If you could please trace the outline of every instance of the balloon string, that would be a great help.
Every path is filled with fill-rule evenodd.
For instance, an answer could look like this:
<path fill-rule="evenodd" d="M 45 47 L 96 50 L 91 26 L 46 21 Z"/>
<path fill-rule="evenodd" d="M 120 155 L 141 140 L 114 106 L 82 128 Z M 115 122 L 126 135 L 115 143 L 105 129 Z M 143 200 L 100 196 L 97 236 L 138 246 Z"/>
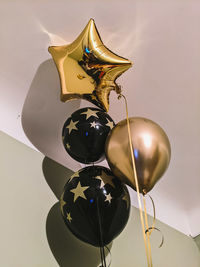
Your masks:
<path fill-rule="evenodd" d="M 110 261 L 108 265 L 108 267 L 110 267 L 112 260 L 112 255 L 110 250 L 106 245 L 105 247 L 110 255 Z"/>
<path fill-rule="evenodd" d="M 100 251 L 101 255 L 102 267 L 106 267 L 105 253 L 103 243 L 103 235 L 102 231 L 101 218 L 99 208 L 99 201 L 98 197 L 96 198 L 97 202 L 97 213 L 99 225 L 100 241 Z"/>
<path fill-rule="evenodd" d="M 151 200 L 153 208 L 153 222 L 151 228 L 151 230 L 149 232 L 150 236 L 155 227 L 156 217 L 155 205 L 152 197 L 148 194 L 148 195 Z"/>
<path fill-rule="evenodd" d="M 146 234 L 149 233 L 149 237 L 153 231 L 154 230 L 156 230 L 160 232 L 162 236 L 162 238 L 161 242 L 159 246 L 159 248 L 161 248 L 164 242 L 164 236 L 161 230 L 155 227 L 156 218 L 155 205 L 153 199 L 150 195 L 148 195 L 151 200 L 153 208 L 153 222 L 151 227 L 146 226 L 148 227 L 147 228 L 145 232 Z M 146 210 L 146 204 L 144 201 L 144 206 Z"/>
<path fill-rule="evenodd" d="M 107 266 L 106 261 L 105 253 L 104 246 L 102 247 L 103 255 L 104 264 L 106 264 L 104 266 L 106 267 Z"/>
<path fill-rule="evenodd" d="M 101 267 L 104 267 L 103 260 L 102 247 L 100 247 L 100 251 L 101 261 L 101 265 L 102 263 Z"/>
<path fill-rule="evenodd" d="M 149 254 L 150 264 L 151 267 L 153 266 L 152 263 L 151 249 L 150 238 L 150 232 L 148 231 L 146 232 L 145 230 L 146 235 L 147 234 L 148 250 Z M 149 229 L 148 220 L 147 214 L 146 203 L 145 197 L 143 196 L 144 213 L 145 221 L 146 229 Z"/>
<path fill-rule="evenodd" d="M 145 230 L 143 214 L 143 211 L 140 196 L 140 192 L 139 187 L 137 174 L 135 160 L 133 150 L 133 146 L 131 136 L 130 126 L 128 112 L 128 106 L 127 101 L 125 96 L 120 93 L 118 97 L 119 100 L 122 96 L 124 98 L 126 107 L 126 116 L 128 132 L 129 144 L 130 147 L 132 164 L 134 177 L 136 187 L 138 202 L 139 206 L 140 218 L 142 229 L 144 242 L 146 254 L 147 259 L 148 267 L 151 267 L 150 262 L 149 255 L 149 251 L 146 237 Z"/>
<path fill-rule="evenodd" d="M 110 256 L 110 258 L 109 262 L 107 266 L 110 267 L 111 265 L 112 259 L 112 255 L 110 250 L 107 245 L 106 247 L 105 245 L 105 247 L 107 250 Z M 103 258 L 101 249 L 103 248 L 101 247 L 100 246 L 101 260 L 101 264 L 103 264 L 98 267 L 104 267 Z M 105 257 L 105 261 L 106 263 L 106 259 Z"/>
<path fill-rule="evenodd" d="M 146 233 L 150 230 L 153 230 L 151 231 L 155 230 L 159 231 L 161 233 L 162 237 L 161 243 L 160 243 L 159 247 L 160 249 L 163 245 L 164 243 L 164 236 L 161 231 L 161 230 L 155 227 L 154 228 L 150 227 L 148 227 L 150 228 L 146 230 L 145 233 Z"/>

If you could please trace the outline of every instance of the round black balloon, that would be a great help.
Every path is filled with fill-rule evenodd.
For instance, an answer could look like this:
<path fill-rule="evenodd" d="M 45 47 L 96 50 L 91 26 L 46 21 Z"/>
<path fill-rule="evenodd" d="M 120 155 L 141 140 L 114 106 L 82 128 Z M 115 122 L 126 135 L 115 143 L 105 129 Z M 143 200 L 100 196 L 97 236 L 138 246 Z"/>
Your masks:
<path fill-rule="evenodd" d="M 108 114 L 101 110 L 96 108 L 88 107 L 90 108 L 86 108 L 80 109 L 73 113 L 66 121 L 63 127 L 62 135 L 63 139 L 63 143 L 66 150 L 70 156 L 79 162 L 87 164 L 94 162 L 99 162 L 105 158 L 104 153 L 104 148 L 106 139 L 109 132 L 114 127 L 114 123 L 112 119 Z"/>
<path fill-rule="evenodd" d="M 107 245 L 123 230 L 128 220 L 130 211 L 130 197 L 127 189 L 112 173 L 109 169 L 99 166 L 89 166 L 73 174 L 69 181 L 65 186 L 63 193 L 60 200 L 61 210 L 64 220 L 68 228 L 76 237 L 85 242 L 98 247 Z"/>

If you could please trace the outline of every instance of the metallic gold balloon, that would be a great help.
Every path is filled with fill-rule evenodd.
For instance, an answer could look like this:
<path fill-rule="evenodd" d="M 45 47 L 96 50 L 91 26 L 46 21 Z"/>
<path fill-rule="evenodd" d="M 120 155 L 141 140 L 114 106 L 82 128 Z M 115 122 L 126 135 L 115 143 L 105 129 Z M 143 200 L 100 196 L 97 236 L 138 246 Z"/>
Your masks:
<path fill-rule="evenodd" d="M 170 157 L 171 153 L 170 144 L 167 136 L 160 126 L 151 120 L 143 118 L 129 118 L 130 124 L 132 142 L 134 151 L 134 155 L 137 173 L 140 192 L 144 194 L 150 191 L 161 177 L 169 165 Z M 107 160 L 110 167 L 115 176 L 125 183 L 132 187 L 134 190 L 136 189 L 132 166 L 130 147 L 129 143 L 127 125 L 127 119 L 119 122 L 112 130 L 106 141 L 105 151 Z"/>
<path fill-rule="evenodd" d="M 61 85 L 61 100 L 64 102 L 72 99 L 83 98 L 93 103 L 106 111 L 109 109 L 109 99 L 110 91 L 113 90 L 120 93 L 120 88 L 114 81 L 124 72 L 132 66 L 132 62 L 115 54 L 105 47 L 99 35 L 93 19 L 90 19 L 90 21 L 82 32 L 74 42 L 68 45 L 60 46 L 52 46 L 48 49 L 54 60 L 59 73 Z"/>

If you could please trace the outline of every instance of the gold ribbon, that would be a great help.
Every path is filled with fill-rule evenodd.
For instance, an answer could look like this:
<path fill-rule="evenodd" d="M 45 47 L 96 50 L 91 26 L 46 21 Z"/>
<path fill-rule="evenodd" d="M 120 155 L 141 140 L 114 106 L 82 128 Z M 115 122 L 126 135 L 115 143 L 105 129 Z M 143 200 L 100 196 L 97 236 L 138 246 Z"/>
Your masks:
<path fill-rule="evenodd" d="M 153 222 L 151 228 L 150 230 L 149 228 L 150 232 L 150 236 L 152 232 L 155 227 L 156 217 L 155 205 L 153 199 L 150 195 L 148 195 L 151 200 L 153 208 Z M 148 231 L 148 228 L 147 230 L 145 231 Z"/>
<path fill-rule="evenodd" d="M 133 171 L 135 182 L 137 194 L 137 197 L 139 206 L 140 218 L 142 229 L 144 242 L 146 255 L 147 259 L 148 267 L 153 267 L 152 262 L 151 251 L 151 247 L 149 237 L 149 231 L 147 231 L 147 236 L 146 238 L 146 234 L 144 222 L 142 205 L 140 197 L 140 193 L 138 180 L 135 161 L 133 150 L 133 146 L 131 137 L 131 133 L 129 120 L 128 111 L 128 107 L 126 97 L 120 93 L 119 94 L 118 98 L 119 100 L 122 96 L 124 98 L 126 107 L 126 114 L 128 133 L 129 143 L 131 154 L 132 163 Z M 144 212 L 145 216 L 145 222 L 147 229 L 149 228 L 148 225 L 148 221 L 147 219 L 146 208 Z"/>
<path fill-rule="evenodd" d="M 148 195 L 151 200 L 153 208 L 153 222 L 151 227 L 148 227 L 148 221 L 147 221 L 145 234 L 147 234 L 147 236 L 149 232 L 149 236 L 150 236 L 153 230 L 156 230 L 160 232 L 162 237 L 161 244 L 160 242 L 159 248 L 161 248 L 164 242 L 164 236 L 161 230 L 160 229 L 155 227 L 156 218 L 155 205 L 153 200 L 151 196 L 149 195 Z M 144 206 L 144 210 L 146 210 L 146 202 L 144 196 L 143 198 Z"/>
<path fill-rule="evenodd" d="M 119 100 L 122 96 L 124 98 L 126 107 L 126 116 L 128 133 L 130 152 L 131 150 L 131 156 L 133 171 L 134 178 L 135 180 L 135 184 L 139 208 L 141 225 L 142 229 L 144 242 L 146 255 L 148 266 L 149 267 L 153 267 L 151 251 L 150 236 L 153 230 L 155 230 L 159 231 L 162 235 L 162 240 L 160 246 L 161 248 L 164 242 L 164 237 L 162 233 L 159 229 L 155 227 L 156 218 L 155 207 L 154 201 L 150 195 L 148 195 L 150 198 L 152 203 L 154 216 L 153 217 L 153 223 L 151 227 L 149 227 L 148 220 L 145 197 L 146 193 L 144 192 L 143 191 L 143 196 L 144 216 L 143 213 L 142 204 L 141 202 L 139 186 L 137 172 L 136 168 L 135 159 L 133 151 L 133 142 L 132 144 L 130 125 L 128 113 L 128 106 L 126 97 L 122 94 L 121 93 L 121 87 L 120 90 L 116 93 L 118 93 L 118 98 Z M 145 227 L 146 225 L 146 229 L 145 231 Z"/>
<path fill-rule="evenodd" d="M 147 239 L 148 249 L 150 262 L 150 266 L 152 267 L 152 261 L 151 250 L 150 237 L 150 233 L 151 235 L 150 231 L 145 231 L 145 234 L 147 234 Z M 146 229 L 149 229 L 148 220 L 146 207 L 146 203 L 145 196 L 143 196 L 144 213 L 144 214 Z"/>

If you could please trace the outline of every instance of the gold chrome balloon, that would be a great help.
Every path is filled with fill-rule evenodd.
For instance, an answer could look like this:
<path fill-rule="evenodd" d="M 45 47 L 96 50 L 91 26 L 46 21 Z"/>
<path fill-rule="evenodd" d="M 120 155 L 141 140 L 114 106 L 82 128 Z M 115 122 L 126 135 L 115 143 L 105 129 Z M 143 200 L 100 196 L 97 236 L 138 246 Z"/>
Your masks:
<path fill-rule="evenodd" d="M 106 111 L 109 109 L 109 96 L 111 90 L 120 91 L 119 87 L 114 81 L 124 72 L 132 66 L 132 62 L 115 54 L 105 47 L 99 35 L 93 19 L 90 19 L 90 21 L 82 32 L 74 42 L 68 45 L 60 46 L 50 46 L 48 50 L 51 54 L 57 67 L 59 73 L 61 85 L 61 100 L 64 102 L 72 99 L 83 98 L 93 103 Z"/>
<path fill-rule="evenodd" d="M 133 118 L 129 118 L 133 148 L 140 193 L 145 194 L 150 191 L 161 177 L 167 168 L 169 164 L 171 152 L 169 140 L 162 128 L 154 122 L 148 119 L 135 117 Z M 127 119 L 119 122 L 112 130 L 106 141 L 105 151 L 107 160 L 110 167 L 115 176 L 125 183 L 132 187 L 134 190 L 136 189 L 132 166 L 130 147 L 129 143 L 127 125 Z"/>

